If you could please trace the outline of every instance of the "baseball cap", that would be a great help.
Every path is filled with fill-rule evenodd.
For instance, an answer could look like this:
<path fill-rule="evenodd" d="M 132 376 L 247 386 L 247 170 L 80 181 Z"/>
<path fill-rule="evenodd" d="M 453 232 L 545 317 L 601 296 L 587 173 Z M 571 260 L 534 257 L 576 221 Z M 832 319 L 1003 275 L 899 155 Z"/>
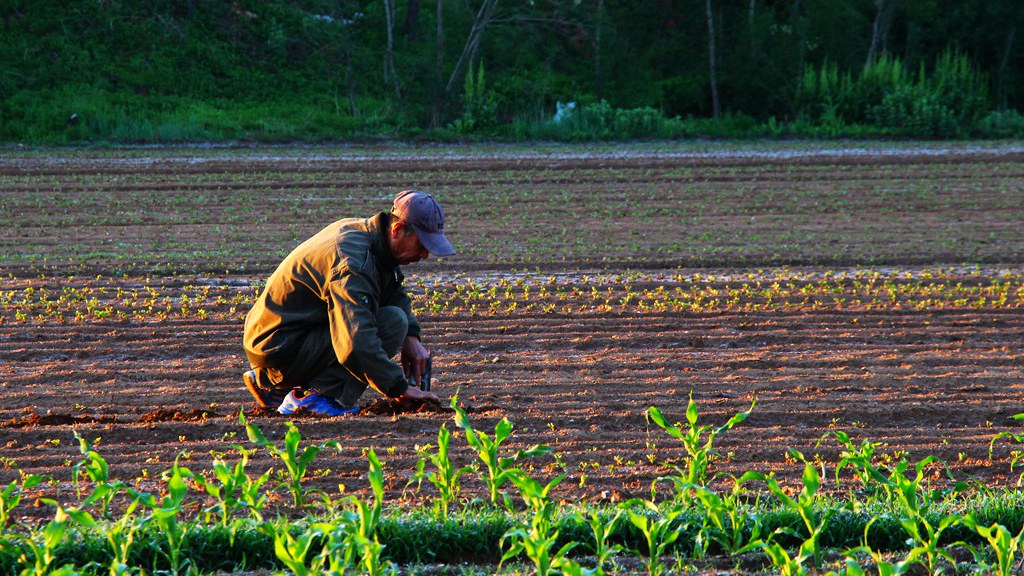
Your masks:
<path fill-rule="evenodd" d="M 442 208 L 430 194 L 415 190 L 406 190 L 399 193 L 395 198 L 391 213 L 410 225 L 416 233 L 423 246 L 432 254 L 442 257 L 453 255 L 455 251 L 443 233 L 445 216 Z"/>

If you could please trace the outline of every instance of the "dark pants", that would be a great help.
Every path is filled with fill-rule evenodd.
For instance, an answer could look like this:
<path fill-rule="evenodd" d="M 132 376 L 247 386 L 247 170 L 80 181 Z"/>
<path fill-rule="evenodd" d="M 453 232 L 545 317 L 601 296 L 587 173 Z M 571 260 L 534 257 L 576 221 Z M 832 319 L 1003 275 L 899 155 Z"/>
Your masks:
<path fill-rule="evenodd" d="M 310 332 L 291 358 L 267 362 L 249 357 L 255 370 L 263 372 L 267 380 L 278 389 L 306 388 L 336 399 L 345 407 L 353 407 L 369 384 L 362 374 L 339 363 L 332 344 L 329 328 L 327 325 Z M 378 333 L 388 357 L 397 355 L 408 332 L 408 318 L 400 308 L 392 306 L 380 307 L 376 317 Z"/>

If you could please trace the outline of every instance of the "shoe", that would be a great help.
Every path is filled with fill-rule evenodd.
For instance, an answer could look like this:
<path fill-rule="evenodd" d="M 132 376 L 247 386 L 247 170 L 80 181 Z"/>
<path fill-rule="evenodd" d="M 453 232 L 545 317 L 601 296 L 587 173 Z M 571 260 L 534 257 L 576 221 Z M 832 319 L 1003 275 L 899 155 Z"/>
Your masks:
<path fill-rule="evenodd" d="M 259 378 L 256 370 L 251 370 L 243 373 L 243 379 L 246 387 L 255 399 L 258 405 L 263 408 L 274 408 L 280 405 L 284 401 L 287 391 L 282 389 L 278 389 L 266 384 L 259 382 Z"/>
<path fill-rule="evenodd" d="M 279 413 L 287 415 L 302 410 L 324 416 L 338 416 L 360 412 L 358 408 L 345 408 L 338 401 L 315 392 L 311 392 L 299 399 L 294 390 L 289 392 L 277 409 Z"/>

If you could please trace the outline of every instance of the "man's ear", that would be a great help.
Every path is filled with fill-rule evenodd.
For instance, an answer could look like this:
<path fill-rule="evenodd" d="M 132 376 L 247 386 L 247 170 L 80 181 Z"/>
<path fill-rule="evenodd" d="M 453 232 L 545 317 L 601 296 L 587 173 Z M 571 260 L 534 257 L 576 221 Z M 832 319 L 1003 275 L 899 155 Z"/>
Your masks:
<path fill-rule="evenodd" d="M 390 233 L 392 238 L 398 238 L 404 230 L 406 224 L 401 220 L 396 218 L 391 222 Z"/>

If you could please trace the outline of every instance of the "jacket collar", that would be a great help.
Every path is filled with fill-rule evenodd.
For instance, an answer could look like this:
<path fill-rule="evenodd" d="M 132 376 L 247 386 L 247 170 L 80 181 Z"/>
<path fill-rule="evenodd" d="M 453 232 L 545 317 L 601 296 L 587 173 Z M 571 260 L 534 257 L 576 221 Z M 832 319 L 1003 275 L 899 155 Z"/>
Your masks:
<path fill-rule="evenodd" d="M 388 242 L 388 235 L 390 234 L 391 216 L 389 212 L 380 212 L 368 220 L 367 226 L 372 238 L 370 248 L 379 262 L 389 269 L 397 268 L 397 264 L 391 251 Z"/>

